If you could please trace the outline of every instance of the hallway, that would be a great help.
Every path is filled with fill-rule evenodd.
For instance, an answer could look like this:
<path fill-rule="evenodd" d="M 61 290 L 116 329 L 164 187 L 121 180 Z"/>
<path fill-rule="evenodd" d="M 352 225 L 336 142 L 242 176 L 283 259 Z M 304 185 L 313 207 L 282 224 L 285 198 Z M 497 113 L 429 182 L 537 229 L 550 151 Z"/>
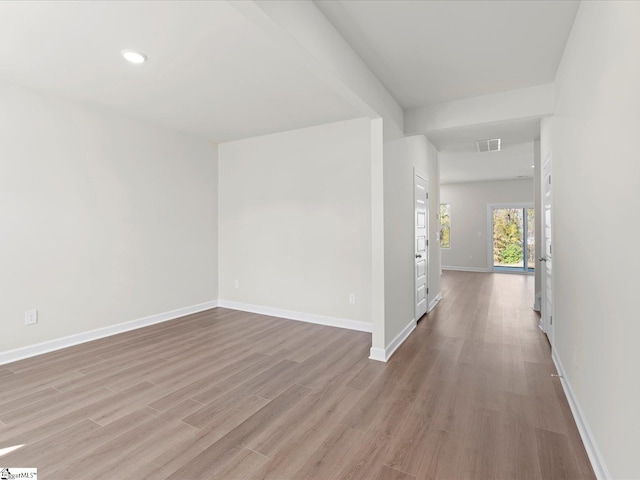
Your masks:
<path fill-rule="evenodd" d="M 538 327 L 538 317 L 531 307 L 533 299 L 533 276 L 445 271 L 443 275 L 443 299 L 435 310 L 420 322 L 415 332 L 393 357 L 392 362 L 411 362 L 413 372 L 425 374 L 411 383 L 415 395 L 413 421 L 408 421 L 400 437 L 414 438 L 411 448 L 395 448 L 396 453 L 388 458 L 389 465 L 422 478 L 541 478 L 546 479 L 595 478 L 559 380 L 550 376 L 557 373 L 551 359 L 549 343 Z"/>

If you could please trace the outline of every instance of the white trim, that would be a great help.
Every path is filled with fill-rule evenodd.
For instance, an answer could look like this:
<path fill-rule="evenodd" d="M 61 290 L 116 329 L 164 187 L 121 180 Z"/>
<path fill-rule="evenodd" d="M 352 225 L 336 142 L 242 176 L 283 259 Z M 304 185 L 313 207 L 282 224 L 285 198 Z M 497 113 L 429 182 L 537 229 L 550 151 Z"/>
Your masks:
<path fill-rule="evenodd" d="M 581 437 L 594 472 L 598 480 L 603 480 L 612 478 L 607 468 L 603 457 L 598 447 L 588 424 L 584 416 L 570 384 L 566 376 L 565 371 L 559 358 L 556 354 L 555 348 L 552 352 L 552 358 L 559 375 L 561 376 L 560 380 Z"/>
<path fill-rule="evenodd" d="M 490 271 L 489 269 L 480 267 L 474 267 L 454 266 L 442 266 L 441 269 L 444 270 L 457 271 L 474 272 L 489 273 Z"/>
<path fill-rule="evenodd" d="M 436 306 L 442 298 L 442 294 L 441 292 L 436 295 L 436 296 L 429 304 L 428 306 L 427 313 L 431 312 Z"/>
<path fill-rule="evenodd" d="M 385 349 L 371 347 L 369 359 L 385 362 L 387 362 L 389 359 L 398 348 L 404 342 L 417 326 L 416 320 L 412 319 L 404 329 L 389 343 Z"/>
<path fill-rule="evenodd" d="M 27 358 L 110 336 L 167 321 L 195 313 L 218 307 L 218 300 L 214 300 L 203 303 L 145 317 L 76 334 L 4 352 L 0 352 L 0 365 L 13 362 Z"/>
<path fill-rule="evenodd" d="M 417 201 L 416 192 L 418 185 L 416 179 L 419 178 L 426 183 L 425 191 L 426 197 L 425 202 L 425 232 L 426 236 L 425 257 L 425 274 L 426 282 L 425 287 L 428 293 L 429 280 L 430 282 L 429 272 L 431 256 L 431 249 L 435 247 L 432 243 L 430 237 L 430 213 L 429 184 L 429 177 L 413 166 L 413 224 L 414 234 L 412 255 L 416 254 L 417 244 L 417 206 L 416 208 Z M 421 317 L 423 313 L 419 313 L 417 308 L 419 303 L 417 300 L 417 281 L 418 277 L 417 268 L 417 264 L 414 257 L 414 314 L 415 318 Z M 428 294 L 425 294 L 425 304 L 428 300 Z M 424 313 L 428 313 L 428 303 Z"/>
<path fill-rule="evenodd" d="M 551 227 L 549 231 L 550 237 L 549 239 L 550 243 L 549 248 L 553 243 L 553 232 L 555 228 L 553 209 L 553 186 L 547 182 L 546 171 L 551 177 L 552 173 L 552 152 L 549 151 L 540 171 L 540 195 L 541 211 L 539 215 L 541 222 L 541 256 L 544 257 L 550 256 L 552 260 L 553 255 L 547 253 L 549 249 L 547 247 L 545 212 L 546 205 L 548 205 L 551 218 Z M 541 274 L 541 319 L 543 328 L 551 345 L 554 346 L 554 325 L 551 323 L 554 312 L 554 279 L 553 270 L 548 276 L 546 265 L 542 266 L 542 261 L 538 263 Z M 550 290 L 551 296 L 550 302 L 547 302 L 547 294 Z M 548 195 L 548 197 L 545 191 L 546 185 L 550 185 Z"/>
<path fill-rule="evenodd" d="M 417 326 L 416 320 L 412 319 L 402 331 L 398 333 L 394 339 L 390 343 L 386 348 L 386 355 L 387 361 L 399 347 L 409 336 Z"/>
<path fill-rule="evenodd" d="M 224 300 L 219 300 L 219 307 L 277 317 L 293 320 L 341 328 L 366 332 L 372 332 L 372 324 L 367 322 L 320 315 L 308 313 L 292 311 L 269 307 L 247 304 Z"/>
<path fill-rule="evenodd" d="M 537 312 L 541 312 L 541 296 L 542 296 L 541 292 L 539 292 L 535 294 L 534 301 L 533 310 Z"/>
<path fill-rule="evenodd" d="M 519 275 L 529 275 L 531 276 L 535 274 L 535 273 L 536 272 L 513 269 L 515 270 L 506 270 L 508 269 L 503 270 L 499 268 L 494 268 L 489 272 L 492 273 L 498 274 Z"/>
<path fill-rule="evenodd" d="M 370 351 L 370 355 L 369 359 L 378 361 L 382 362 L 386 362 L 387 360 L 385 352 L 385 349 L 379 348 L 371 347 Z"/>

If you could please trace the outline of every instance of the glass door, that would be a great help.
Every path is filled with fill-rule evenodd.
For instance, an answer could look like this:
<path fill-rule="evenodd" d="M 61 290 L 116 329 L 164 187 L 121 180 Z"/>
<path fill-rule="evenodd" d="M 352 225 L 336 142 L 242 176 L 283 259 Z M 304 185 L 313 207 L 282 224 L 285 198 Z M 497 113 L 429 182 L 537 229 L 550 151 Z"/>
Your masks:
<path fill-rule="evenodd" d="M 535 267 L 535 213 L 533 208 L 527 207 L 492 207 L 492 228 L 493 240 L 492 244 L 493 260 L 493 269 L 500 271 L 518 271 L 533 272 Z"/>

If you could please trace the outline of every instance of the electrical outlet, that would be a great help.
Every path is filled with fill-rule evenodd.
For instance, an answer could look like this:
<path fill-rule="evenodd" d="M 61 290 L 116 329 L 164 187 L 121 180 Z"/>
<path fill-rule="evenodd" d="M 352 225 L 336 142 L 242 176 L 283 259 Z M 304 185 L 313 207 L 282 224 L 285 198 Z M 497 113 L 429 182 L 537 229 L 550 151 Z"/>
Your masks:
<path fill-rule="evenodd" d="M 356 304 L 356 294 L 353 292 L 349 294 L 349 303 L 352 304 Z"/>
<path fill-rule="evenodd" d="M 234 282 L 234 286 L 236 289 L 240 288 L 240 284 L 239 280 L 235 280 Z"/>
<path fill-rule="evenodd" d="M 37 310 L 36 309 L 32 310 L 25 311 L 25 325 L 32 325 L 37 323 Z"/>

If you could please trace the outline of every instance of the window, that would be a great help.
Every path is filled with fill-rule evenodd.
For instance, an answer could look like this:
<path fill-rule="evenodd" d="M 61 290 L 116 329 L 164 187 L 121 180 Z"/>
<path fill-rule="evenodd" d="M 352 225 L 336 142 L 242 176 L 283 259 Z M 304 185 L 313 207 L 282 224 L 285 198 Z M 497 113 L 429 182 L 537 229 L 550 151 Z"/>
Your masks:
<path fill-rule="evenodd" d="M 505 208 L 493 207 L 492 213 L 493 239 L 492 243 L 493 251 L 493 266 L 494 270 L 506 271 L 511 270 L 522 270 L 528 272 L 534 271 L 535 265 L 535 216 L 534 209 L 526 207 Z"/>
<path fill-rule="evenodd" d="M 450 248 L 450 227 L 451 223 L 450 216 L 450 204 L 440 204 L 440 244 L 441 248 Z"/>

